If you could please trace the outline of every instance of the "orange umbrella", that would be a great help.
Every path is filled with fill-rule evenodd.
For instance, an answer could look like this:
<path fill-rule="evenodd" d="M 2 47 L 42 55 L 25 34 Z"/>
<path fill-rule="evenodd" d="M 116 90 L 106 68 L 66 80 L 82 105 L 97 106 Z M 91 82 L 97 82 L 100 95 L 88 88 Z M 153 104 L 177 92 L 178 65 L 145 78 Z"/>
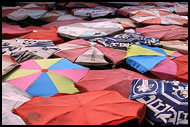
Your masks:
<path fill-rule="evenodd" d="M 13 109 L 13 113 L 18 115 L 24 120 L 26 124 L 31 125 L 117 125 L 133 119 L 137 118 L 137 124 L 140 124 L 145 116 L 146 108 L 145 104 L 133 101 L 123 97 L 116 91 L 94 91 L 92 92 L 84 93 L 71 95 L 57 94 L 51 97 L 34 97 L 29 101 L 26 102 L 22 105 L 16 109 Z"/>

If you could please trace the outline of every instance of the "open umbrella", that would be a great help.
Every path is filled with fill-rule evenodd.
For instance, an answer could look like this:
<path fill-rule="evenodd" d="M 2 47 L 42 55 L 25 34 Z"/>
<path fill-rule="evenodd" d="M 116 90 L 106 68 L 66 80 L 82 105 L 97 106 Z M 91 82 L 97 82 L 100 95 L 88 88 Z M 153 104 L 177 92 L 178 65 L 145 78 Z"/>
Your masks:
<path fill-rule="evenodd" d="M 127 53 L 125 57 L 126 59 L 126 63 L 128 64 L 140 72 L 143 73 L 147 72 L 153 68 L 158 64 L 164 60 L 166 59 L 168 61 L 164 64 L 167 64 L 168 67 L 172 67 L 173 65 L 171 59 L 184 55 L 180 53 L 179 52 L 165 49 L 157 47 L 151 47 L 146 45 L 134 44 L 132 45 L 130 45 L 127 49 Z M 165 71 L 174 71 L 176 70 L 171 70 L 166 68 Z"/>
<path fill-rule="evenodd" d="M 188 23 L 188 18 L 183 17 L 179 15 L 166 11 L 158 9 L 150 9 L 146 10 L 140 10 L 138 11 L 130 17 L 132 19 L 138 22 L 138 23 L 145 24 L 160 25 L 158 24 L 171 25 L 187 25 Z"/>
<path fill-rule="evenodd" d="M 19 65 L 13 58 L 10 57 L 12 56 L 6 55 L 2 55 L 2 76 L 6 74 L 12 70 Z"/>
<path fill-rule="evenodd" d="M 121 24 L 114 23 L 102 22 L 95 22 L 91 23 L 76 23 L 64 26 L 62 26 L 58 27 L 57 33 L 61 36 L 66 37 L 73 39 L 81 38 L 85 39 L 89 39 L 91 38 L 107 36 L 113 34 L 115 34 L 124 30 Z"/>
<path fill-rule="evenodd" d="M 186 4 L 181 4 L 177 3 L 175 7 L 175 12 L 180 15 L 188 15 L 188 3 Z"/>
<path fill-rule="evenodd" d="M 161 41 L 157 38 L 151 37 L 145 37 L 141 35 L 138 33 L 129 33 L 126 32 L 112 36 L 99 38 L 90 39 L 89 41 L 92 42 L 96 42 L 104 46 L 105 47 L 115 48 L 127 50 L 125 49 L 131 44 L 143 44 L 151 46 L 159 46 L 159 41 Z"/>
<path fill-rule="evenodd" d="M 56 11 L 52 10 L 53 11 L 50 11 L 45 14 L 41 17 L 40 16 L 39 20 L 47 22 L 52 22 L 56 20 L 57 20 L 58 17 L 62 15 Z"/>
<path fill-rule="evenodd" d="M 34 19 L 38 19 L 43 16 L 43 15 L 47 13 L 47 9 L 46 11 L 47 8 L 44 6 L 38 6 L 35 4 L 29 3 L 31 4 L 29 4 L 22 6 L 18 6 L 20 7 L 16 10 L 8 14 L 7 17 L 8 18 L 12 20 L 17 21 L 23 20 L 29 17 L 30 18 Z"/>
<path fill-rule="evenodd" d="M 126 51 L 116 49 L 106 48 L 96 43 L 83 40 L 84 39 L 77 39 L 59 45 L 55 45 L 61 50 L 55 53 L 54 52 L 54 56 L 59 57 L 65 57 L 71 61 L 79 64 L 86 65 L 108 65 L 109 63 L 105 60 L 104 56 L 108 58 L 114 65 L 119 64 L 123 59 L 124 55 L 125 57 Z"/>
<path fill-rule="evenodd" d="M 100 90 L 110 90 L 117 91 L 123 96 L 127 98 L 129 97 L 130 91 L 130 86 L 133 79 L 157 79 L 154 77 L 146 76 L 136 72 L 121 68 L 117 69 L 101 70 L 90 70 L 84 78 L 75 83 L 75 85 L 80 92 L 86 92 Z"/>
<path fill-rule="evenodd" d="M 65 4 L 65 7 L 70 8 L 92 8 L 97 6 L 101 6 L 97 3 L 85 2 L 69 2 Z M 58 2 L 57 4 L 59 4 Z"/>
<path fill-rule="evenodd" d="M 177 80 L 183 82 L 188 82 L 188 55 L 183 55 L 181 56 L 180 56 L 176 58 L 170 60 L 169 58 L 164 59 L 164 60 L 159 63 L 154 67 L 150 70 L 150 72 L 161 79 L 168 80 Z"/>
<path fill-rule="evenodd" d="M 31 39 L 15 38 L 16 39 L 6 40 L 2 40 L 2 54 L 5 55 L 9 55 L 17 61 L 18 63 L 23 62 L 30 59 L 41 59 L 50 57 L 54 52 L 58 51 L 58 49 L 53 43 L 51 40 L 37 40 Z"/>
<path fill-rule="evenodd" d="M 184 27 L 175 25 L 166 25 L 168 26 L 160 25 L 149 25 L 141 28 L 137 28 L 134 30 L 138 33 L 139 33 L 144 36 L 149 37 L 156 37 L 160 39 L 161 40 L 183 40 L 188 39 L 188 27 Z"/>
<path fill-rule="evenodd" d="M 112 15 L 112 16 L 116 14 L 117 8 L 112 7 L 100 6 L 96 6 L 98 7 L 90 8 L 79 8 L 71 10 L 71 13 L 76 16 L 82 16 L 90 18 L 95 18 L 108 16 L 109 14 L 109 16 Z"/>
<path fill-rule="evenodd" d="M 22 28 L 18 25 L 11 25 L 4 22 L 2 22 L 2 39 L 11 39 L 16 38 L 21 36 L 32 32 L 33 31 L 29 30 Z"/>
<path fill-rule="evenodd" d="M 139 126 L 144 117 L 146 110 L 145 104 L 133 101 L 123 97 L 116 91 L 92 91 L 94 92 L 83 93 L 70 95 L 58 94 L 54 96 L 50 97 L 35 97 L 30 100 L 19 107 L 13 110 L 13 114 L 14 113 L 18 115 L 29 125 L 117 125 L 133 119 L 137 118 L 137 123 Z"/>
<path fill-rule="evenodd" d="M 18 116 L 13 113 L 12 112 L 13 109 L 18 107 L 24 103 L 24 102 L 28 101 L 33 97 L 31 96 L 22 90 L 11 84 L 6 82 L 2 82 L 2 125 L 25 125 L 25 122 Z"/>
<path fill-rule="evenodd" d="M 168 81 L 160 80 L 151 80 L 140 79 L 136 80 L 133 80 L 132 84 L 131 85 L 130 99 L 146 104 L 147 106 L 146 118 L 153 123 L 159 125 L 187 125 L 188 123 L 188 83 L 183 83 L 178 81 L 172 80 L 166 80 Z"/>
<path fill-rule="evenodd" d="M 13 6 L 15 7 L 9 6 L 2 6 L 2 18 L 5 18 L 8 14 L 13 12 L 21 8 L 19 7 L 21 6 Z"/>
<path fill-rule="evenodd" d="M 56 32 L 57 32 L 57 27 L 50 27 L 45 29 L 44 27 L 42 28 L 38 28 L 34 30 L 30 33 L 26 34 L 20 37 L 27 39 L 33 39 L 46 40 L 50 40 L 55 44 L 60 44 L 64 42 L 65 41 L 61 38 L 60 38 Z M 26 27 L 25 29 L 27 29 Z"/>
<path fill-rule="evenodd" d="M 20 64 L 21 66 L 17 69 L 8 75 L 3 78 L 3 80 L 8 82 L 22 89 L 28 93 L 33 96 L 51 96 L 57 93 L 75 93 L 79 91 L 74 87 L 74 82 L 78 81 L 79 80 L 85 76 L 89 69 L 76 64 L 74 64 L 65 58 L 56 58 L 54 59 L 49 59 L 33 60 L 29 60 Z"/>

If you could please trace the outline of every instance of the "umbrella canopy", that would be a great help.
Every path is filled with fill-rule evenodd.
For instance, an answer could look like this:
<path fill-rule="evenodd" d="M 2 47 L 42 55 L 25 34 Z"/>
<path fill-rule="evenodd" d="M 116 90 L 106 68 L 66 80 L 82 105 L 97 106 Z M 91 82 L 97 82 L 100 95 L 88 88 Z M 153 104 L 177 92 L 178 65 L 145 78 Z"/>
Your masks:
<path fill-rule="evenodd" d="M 135 12 L 141 10 L 154 9 L 161 9 L 154 6 L 145 6 L 139 5 L 141 6 L 125 6 L 117 10 L 118 13 L 124 16 L 128 16 L 130 14 L 128 13 Z"/>
<path fill-rule="evenodd" d="M 6 82 L 2 82 L 2 125 L 25 125 L 25 122 L 18 116 L 12 113 L 12 111 L 13 109 L 18 107 L 24 103 L 24 102 L 29 101 L 32 97 L 28 94 L 15 86 L 11 84 Z"/>
<path fill-rule="evenodd" d="M 126 57 L 125 55 L 126 61 L 127 65 L 128 64 L 140 72 L 143 73 L 147 72 L 156 66 L 157 64 L 166 59 L 167 61 L 166 63 L 168 66 L 169 67 L 173 66 L 173 64 L 171 64 L 171 59 L 184 55 L 180 53 L 179 52 L 165 49 L 157 47 L 152 47 L 144 45 L 137 44 L 133 44 L 128 47 Z M 172 70 L 168 69 L 164 71 L 174 71 L 176 70 Z"/>
<path fill-rule="evenodd" d="M 126 32 L 112 36 L 108 37 L 97 38 L 91 39 L 88 41 L 95 42 L 96 42 L 104 46 L 105 47 L 115 48 L 127 50 L 125 49 L 131 44 L 143 44 L 151 46 L 159 46 L 159 41 L 161 41 L 157 38 L 151 37 L 145 37 L 141 35 L 138 33 L 127 33 Z"/>
<path fill-rule="evenodd" d="M 10 57 L 12 56 L 6 55 L 2 55 L 2 76 L 6 74 L 12 70 L 19 65 L 15 60 Z"/>
<path fill-rule="evenodd" d="M 50 57 L 53 53 L 57 51 L 58 49 L 53 43 L 51 40 L 37 40 L 31 39 L 15 38 L 16 39 L 6 40 L 2 40 L 2 54 L 5 55 L 9 55 L 14 58 L 18 63 L 23 62 L 30 59 L 41 59 Z"/>
<path fill-rule="evenodd" d="M 114 91 L 92 91 L 94 92 L 83 93 L 70 95 L 66 95 L 62 94 L 62 95 L 57 94 L 57 95 L 50 97 L 35 97 L 21 106 L 13 110 L 13 114 L 14 113 L 18 115 L 29 125 L 117 125 L 133 119 L 137 118 L 137 124 L 140 124 L 145 115 L 146 109 L 145 104 L 133 101 L 125 98 L 121 96 L 118 92 Z M 52 112 L 46 112 L 50 110 Z"/>
<path fill-rule="evenodd" d="M 62 26 L 58 27 L 57 33 L 61 36 L 66 37 L 73 39 L 81 38 L 86 39 L 88 39 L 98 37 L 108 36 L 108 35 L 117 33 L 123 31 L 123 28 L 121 24 L 114 23 L 102 22 L 94 22 L 92 23 L 76 23 L 65 26 Z"/>
<path fill-rule="evenodd" d="M 105 60 L 104 56 L 111 60 L 114 65 L 119 64 L 123 59 L 126 53 L 126 51 L 116 49 L 106 48 L 96 43 L 83 40 L 84 39 L 77 39 L 59 45 L 55 45 L 61 50 L 53 54 L 57 57 L 65 57 L 73 62 L 84 65 L 108 65 L 109 63 Z"/>
<path fill-rule="evenodd" d="M 99 19 L 91 20 L 92 21 L 105 21 L 113 23 L 117 23 L 122 25 L 124 29 L 129 28 L 135 28 L 136 26 L 135 21 L 132 20 L 128 18 L 97 18 Z"/>
<path fill-rule="evenodd" d="M 22 89 L 28 93 L 33 96 L 51 96 L 57 93 L 75 93 L 79 91 L 74 87 L 74 82 L 78 81 L 79 80 L 85 76 L 89 69 L 76 64 L 74 64 L 65 58 L 57 58 L 55 59 L 47 59 L 33 60 L 29 60 L 20 64 L 21 66 L 17 69 L 8 75 L 3 78 L 3 80 L 8 82 Z"/>
<path fill-rule="evenodd" d="M 20 37 L 27 39 L 33 39 L 46 40 L 50 40 L 55 44 L 60 44 L 64 42 L 64 40 L 58 36 L 57 32 L 56 34 L 57 30 L 57 27 L 50 27 L 48 28 L 38 28 L 34 30 L 32 30 L 34 31 L 30 33 L 22 36 Z"/>
<path fill-rule="evenodd" d="M 12 20 L 17 21 L 23 20 L 29 17 L 30 18 L 34 19 L 38 19 L 43 16 L 43 15 L 47 13 L 46 7 L 44 6 L 38 6 L 35 4 L 29 3 L 31 4 L 29 4 L 22 6 L 21 6 L 16 10 L 8 14 L 7 17 L 8 18 Z"/>
<path fill-rule="evenodd" d="M 4 22 L 2 22 L 2 39 L 11 39 L 16 38 L 29 33 L 33 31 L 29 30 L 22 28 L 18 25 L 10 25 Z"/>
<path fill-rule="evenodd" d="M 58 17 L 62 15 L 56 11 L 52 10 L 54 11 L 50 11 L 48 12 L 39 19 L 40 20 L 47 22 L 52 22 L 56 20 L 57 20 Z"/>
<path fill-rule="evenodd" d="M 180 15 L 188 15 L 188 3 L 186 4 L 176 4 L 175 8 L 175 12 Z"/>
<path fill-rule="evenodd" d="M 138 80 L 134 80 L 131 85 L 130 99 L 146 104 L 147 106 L 146 118 L 147 118 L 152 122 L 155 124 L 160 125 L 187 125 L 188 123 L 188 83 L 183 83 L 178 81 L 170 80 L 166 81 L 162 80 L 150 80 L 140 79 Z"/>
<path fill-rule="evenodd" d="M 187 25 L 188 23 L 188 18 L 183 17 L 179 15 L 166 11 L 158 9 L 150 9 L 146 10 L 140 10 L 138 11 L 134 14 L 130 18 L 138 22 L 138 23 L 145 24 L 160 25 L 158 24 L 171 25 Z"/>
<path fill-rule="evenodd" d="M 6 17 L 8 14 L 13 12 L 21 8 L 19 7 L 21 6 L 13 6 L 15 7 L 9 6 L 2 6 L 2 18 Z"/>
<path fill-rule="evenodd" d="M 188 54 L 188 41 L 182 41 L 176 40 L 172 40 L 170 41 L 160 41 L 160 45 L 165 48 L 167 49 L 174 50 L 186 55 Z"/>
<path fill-rule="evenodd" d="M 90 8 L 86 8 L 74 9 L 70 12 L 74 15 L 77 16 L 83 16 L 91 18 L 104 17 L 110 15 L 115 15 L 117 10 L 117 8 L 102 6 L 96 6 L 98 7 Z"/>
<path fill-rule="evenodd" d="M 138 34 L 139 33 L 144 36 L 151 37 L 156 37 L 160 39 L 161 40 L 181 40 L 188 39 L 188 27 L 184 27 L 175 25 L 166 25 L 168 26 L 160 25 L 151 25 L 144 27 L 140 28 L 136 28 L 135 30 Z"/>
<path fill-rule="evenodd" d="M 182 55 L 184 56 L 180 56 L 171 60 L 168 58 L 165 59 L 158 64 L 153 68 L 149 71 L 152 73 L 156 76 L 160 78 L 160 79 L 169 80 L 177 80 L 183 82 L 188 82 L 188 55 Z"/>
<path fill-rule="evenodd" d="M 99 90 L 110 90 L 117 91 L 123 96 L 127 98 L 129 97 L 130 91 L 130 86 L 133 79 L 157 79 L 154 77 L 148 77 L 139 73 L 125 69 L 121 68 L 117 69 L 101 70 L 90 70 L 84 78 L 75 83 L 75 85 L 81 93 L 82 92 L 87 92 Z"/>
<path fill-rule="evenodd" d="M 65 7 L 70 8 L 92 8 L 97 6 L 101 6 L 100 5 L 96 3 L 86 2 L 70 2 L 66 4 L 65 3 Z M 58 4 L 59 4 L 59 3 L 58 2 Z"/>

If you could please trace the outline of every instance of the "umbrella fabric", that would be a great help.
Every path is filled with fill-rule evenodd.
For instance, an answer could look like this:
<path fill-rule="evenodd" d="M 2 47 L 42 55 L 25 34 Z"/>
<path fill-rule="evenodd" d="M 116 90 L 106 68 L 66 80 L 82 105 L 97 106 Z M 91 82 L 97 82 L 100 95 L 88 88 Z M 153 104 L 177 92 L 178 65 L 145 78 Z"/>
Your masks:
<path fill-rule="evenodd" d="M 180 15 L 188 15 L 188 4 L 177 4 L 175 7 L 175 12 Z"/>
<path fill-rule="evenodd" d="M 117 48 L 126 50 L 127 47 L 131 44 L 143 44 L 151 46 L 159 46 L 159 41 L 161 41 L 157 38 L 151 37 L 146 37 L 142 36 L 138 33 L 123 33 L 115 35 L 114 36 L 98 38 L 91 39 L 88 41 L 95 42 L 96 42 L 104 46 L 104 47 Z"/>
<path fill-rule="evenodd" d="M 22 28 L 18 25 L 10 25 L 4 22 L 2 22 L 2 39 L 11 39 L 22 36 L 23 35 L 27 34 L 33 31 L 30 30 L 27 30 L 23 28 Z"/>
<path fill-rule="evenodd" d="M 21 6 L 16 6 L 12 7 L 8 6 L 2 6 L 2 18 L 6 17 L 9 13 L 11 13 L 21 8 L 19 7 Z"/>
<path fill-rule="evenodd" d="M 58 27 L 57 33 L 61 36 L 66 37 L 73 39 L 81 38 L 86 39 L 88 39 L 98 37 L 108 36 L 108 35 L 117 33 L 123 31 L 123 29 L 122 25 L 116 23 L 100 22 L 94 22 L 92 23 L 76 23 L 65 26 L 62 26 Z"/>
<path fill-rule="evenodd" d="M 117 10 L 117 8 L 102 6 L 96 6 L 98 7 L 90 8 L 85 8 L 75 9 L 71 10 L 71 13 L 76 16 L 83 16 L 87 17 L 92 18 L 102 17 L 110 15 L 115 15 Z"/>
<path fill-rule="evenodd" d="M 80 19 L 73 19 L 69 20 L 63 20 L 65 21 L 61 20 L 57 20 L 53 22 L 43 25 L 41 26 L 44 27 L 58 27 L 67 25 L 71 24 L 76 23 L 88 22 L 88 21 Z"/>
<path fill-rule="evenodd" d="M 34 4 L 28 4 L 24 6 L 19 6 L 21 7 L 17 10 L 13 11 L 13 12 L 8 14 L 7 17 L 8 18 L 12 20 L 17 21 L 23 20 L 29 17 L 33 19 L 38 19 L 43 16 L 43 15 L 47 13 L 46 7 L 44 6 L 38 6 Z"/>
<path fill-rule="evenodd" d="M 157 79 L 154 77 L 148 77 L 136 72 L 121 68 L 117 69 L 101 70 L 90 70 L 84 78 L 75 83 L 75 85 L 80 92 L 87 92 L 99 90 L 110 90 L 117 91 L 123 96 L 127 98 L 129 97 L 130 93 L 130 86 L 133 79 Z"/>
<path fill-rule="evenodd" d="M 19 65 L 15 60 L 10 57 L 12 56 L 6 55 L 2 55 L 2 76 L 6 74 L 15 68 Z"/>
<path fill-rule="evenodd" d="M 129 28 L 135 28 L 136 26 L 135 21 L 132 20 L 128 18 L 97 18 L 99 19 L 91 20 L 92 21 L 105 21 L 113 23 L 117 23 L 122 25 L 124 29 Z"/>
<path fill-rule="evenodd" d="M 60 44 L 64 42 L 65 41 L 56 34 L 58 33 L 56 33 L 58 28 L 56 27 L 51 27 L 46 29 L 44 28 L 41 29 L 41 28 L 33 30 L 34 31 L 30 33 L 22 36 L 20 37 L 27 39 L 33 39 L 46 40 L 50 40 L 55 44 Z"/>
<path fill-rule="evenodd" d="M 188 123 L 188 83 L 183 83 L 178 81 L 172 80 L 166 80 L 168 81 L 160 80 L 155 80 L 137 79 L 139 80 L 134 80 L 131 84 L 131 86 L 130 99 L 146 104 L 147 106 L 146 118 L 147 118 L 155 124 L 158 125 L 187 125 Z"/>
<path fill-rule="evenodd" d="M 74 64 L 65 58 L 57 58 L 55 59 L 50 59 L 30 60 L 26 61 L 20 64 L 21 66 L 17 69 L 8 75 L 3 78 L 3 80 L 8 82 L 20 88 L 28 93 L 33 96 L 51 96 L 57 93 L 75 93 L 79 91 L 74 87 L 74 83 L 84 77 L 88 71 L 88 68 L 86 68 L 76 64 Z"/>
<path fill-rule="evenodd" d="M 160 39 L 161 40 L 181 40 L 188 39 L 188 27 L 183 27 L 175 25 L 166 25 L 168 26 L 160 25 L 151 25 L 144 27 L 140 28 L 136 28 L 135 30 L 138 34 L 139 33 L 144 36 L 151 37 L 156 37 Z"/>
<path fill-rule="evenodd" d="M 184 58 L 188 58 L 189 57 L 184 57 L 184 55 L 183 55 L 181 56 L 180 56 L 176 58 L 170 60 L 169 58 L 164 59 L 164 60 L 159 63 L 154 67 L 151 70 L 150 68 L 150 72 L 161 79 L 168 80 L 176 80 L 184 82 L 188 82 L 188 67 L 187 62 L 188 64 L 188 59 L 185 60 Z M 175 59 L 177 59 L 177 63 L 176 64 Z M 181 57 L 183 58 L 180 58 Z"/>
<path fill-rule="evenodd" d="M 165 48 L 167 49 L 174 50 L 186 55 L 188 54 L 188 41 L 182 41 L 176 40 L 172 40 L 170 41 L 160 41 L 160 45 Z"/>
<path fill-rule="evenodd" d="M 132 19 L 139 23 L 144 24 L 157 25 L 161 24 L 168 25 L 187 25 L 188 23 L 188 18 L 183 17 L 179 15 L 166 11 L 157 9 L 150 9 L 148 10 L 140 10 L 138 11 L 130 17 Z"/>
<path fill-rule="evenodd" d="M 121 62 L 122 62 L 124 55 L 125 57 L 126 51 L 116 49 L 106 48 L 96 43 L 83 40 L 84 39 L 77 39 L 59 45 L 55 45 L 61 50 L 55 53 L 54 52 L 54 56 L 59 57 L 65 57 L 71 61 L 79 64 L 86 65 L 108 65 L 109 63 L 105 60 L 104 56 L 108 58 L 114 65 L 118 64 Z"/>
<path fill-rule="evenodd" d="M 64 10 L 60 11 L 62 10 L 58 11 L 55 11 L 61 15 L 56 19 L 58 20 L 62 20 L 62 21 L 76 19 L 82 19 L 80 20 L 87 18 L 83 16 L 75 16 L 71 14 L 70 15 L 70 11 Z"/>
<path fill-rule="evenodd" d="M 40 20 L 47 22 L 52 22 L 56 20 L 57 20 L 58 17 L 62 15 L 60 14 L 56 11 L 52 10 L 54 11 L 50 11 L 48 12 L 39 19 Z"/>
<path fill-rule="evenodd" d="M 16 39 L 6 40 L 2 40 L 2 55 L 9 55 L 17 61 L 18 63 L 23 62 L 30 59 L 41 59 L 50 57 L 54 52 L 58 51 L 58 49 L 53 43 L 51 40 L 38 40 L 30 39 L 14 38 Z"/>
<path fill-rule="evenodd" d="M 157 65 L 157 64 L 166 59 L 169 62 L 166 62 L 168 66 L 169 67 L 173 67 L 174 65 L 175 64 L 171 64 L 171 59 L 184 55 L 180 53 L 179 52 L 165 49 L 157 47 L 151 47 L 146 45 L 134 44 L 132 45 L 130 45 L 127 49 L 127 53 L 125 57 L 126 59 L 126 63 L 128 64 L 137 70 L 142 73 L 148 72 L 151 69 Z M 169 70 L 172 71 L 176 71 L 174 70 Z M 169 71 L 168 69 L 167 71 Z"/>
<path fill-rule="evenodd" d="M 153 6 L 145 6 L 139 5 L 141 6 L 125 6 L 117 10 L 117 12 L 123 16 L 127 16 L 130 14 L 128 13 L 135 12 L 141 10 L 154 9 L 159 9 L 157 7 Z"/>
<path fill-rule="evenodd" d="M 19 107 L 15 109 L 13 109 L 13 113 L 18 115 L 29 125 L 117 125 L 133 119 L 137 118 L 137 124 L 139 125 L 144 117 L 146 110 L 145 104 L 133 101 L 123 97 L 116 91 L 92 91 L 94 92 L 83 93 L 70 95 L 58 94 L 54 96 L 50 97 L 35 97 L 30 100 Z M 46 112 L 50 110 L 52 112 Z"/>
<path fill-rule="evenodd" d="M 19 116 L 14 114 L 13 112 L 12 114 L 12 109 L 15 108 L 19 107 L 21 105 L 25 102 L 30 100 L 32 97 L 28 94 L 22 90 L 11 84 L 6 82 L 2 82 L 2 125 L 26 125 L 25 123 Z"/>
<path fill-rule="evenodd" d="M 66 4 L 65 7 L 70 8 L 83 8 L 87 7 L 88 8 L 92 8 L 97 6 L 101 6 L 100 5 L 96 3 L 84 2 L 70 2 Z"/>

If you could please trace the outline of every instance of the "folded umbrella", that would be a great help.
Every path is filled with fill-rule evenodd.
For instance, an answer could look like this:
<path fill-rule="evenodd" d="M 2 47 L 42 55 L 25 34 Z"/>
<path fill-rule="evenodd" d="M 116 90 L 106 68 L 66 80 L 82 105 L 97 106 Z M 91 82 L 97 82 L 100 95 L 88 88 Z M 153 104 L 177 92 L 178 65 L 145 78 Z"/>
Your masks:
<path fill-rule="evenodd" d="M 188 125 L 188 83 L 183 83 L 178 81 L 172 80 L 155 80 L 137 79 L 139 80 L 134 80 L 131 84 L 130 99 L 146 104 L 147 106 L 146 118 L 152 123 L 156 125 Z"/>
<path fill-rule="evenodd" d="M 116 91 L 94 91 L 92 92 L 69 95 L 60 94 L 50 97 L 35 97 L 30 100 L 19 107 L 15 109 L 13 109 L 13 113 L 18 115 L 25 121 L 27 125 L 117 125 L 133 119 L 137 118 L 137 123 L 139 126 L 144 117 L 146 110 L 145 104 L 133 101 L 123 97 Z"/>
<path fill-rule="evenodd" d="M 101 70 L 89 70 L 89 71 L 86 76 L 74 84 L 80 92 L 87 92 L 99 90 L 111 90 L 119 92 L 121 95 L 127 98 L 129 97 L 130 91 L 130 86 L 133 79 L 158 79 L 153 76 L 146 76 L 136 72 L 121 68 L 117 69 Z"/>
<path fill-rule="evenodd" d="M 20 88 L 28 93 L 33 96 L 51 96 L 57 93 L 74 93 L 78 92 L 77 88 L 74 87 L 74 82 L 78 81 L 79 80 L 85 76 L 89 69 L 76 64 L 74 64 L 65 58 L 57 58 L 53 59 L 49 59 L 31 60 L 26 61 L 20 64 L 21 66 L 17 69 L 11 73 L 10 73 L 3 78 L 3 82 L 4 81 L 8 82 Z"/>
<path fill-rule="evenodd" d="M 87 41 L 82 39 L 76 39 L 59 45 L 55 45 L 61 50 L 54 53 L 55 58 L 56 57 L 65 57 L 71 61 L 79 64 L 86 65 L 108 65 L 109 63 L 109 62 L 105 60 L 104 56 L 108 58 L 114 65 L 120 64 L 123 60 L 124 55 L 125 57 L 126 51 L 116 49 L 106 48 L 96 43 Z"/>

